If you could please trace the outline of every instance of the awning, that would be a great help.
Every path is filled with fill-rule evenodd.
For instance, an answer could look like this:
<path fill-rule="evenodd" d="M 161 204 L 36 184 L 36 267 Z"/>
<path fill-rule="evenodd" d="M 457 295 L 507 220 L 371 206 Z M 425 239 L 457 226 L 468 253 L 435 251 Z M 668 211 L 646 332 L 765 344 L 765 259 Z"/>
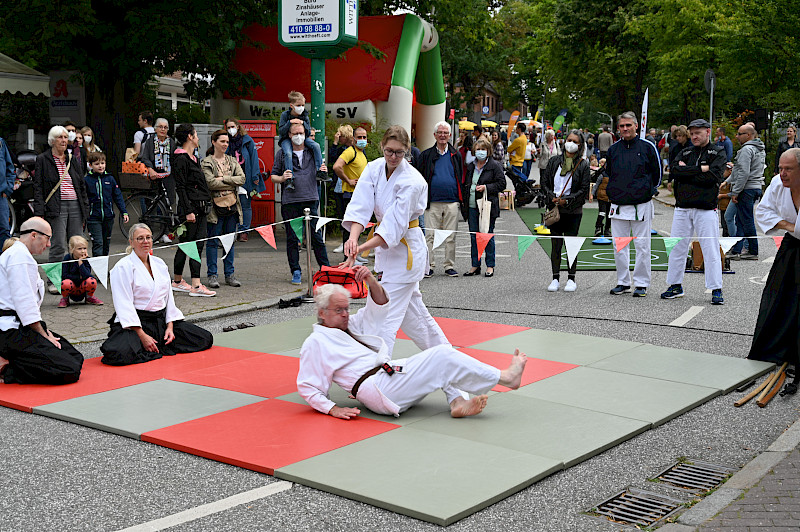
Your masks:
<path fill-rule="evenodd" d="M 6 92 L 50 96 L 49 86 L 50 80 L 49 76 L 43 74 L 3 54 L 0 54 L 0 93 Z"/>

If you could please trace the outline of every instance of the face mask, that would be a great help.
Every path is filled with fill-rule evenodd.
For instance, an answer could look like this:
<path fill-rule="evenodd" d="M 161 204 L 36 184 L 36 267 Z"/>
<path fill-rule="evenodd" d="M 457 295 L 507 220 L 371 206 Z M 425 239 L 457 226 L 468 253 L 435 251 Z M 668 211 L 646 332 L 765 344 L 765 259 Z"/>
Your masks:
<path fill-rule="evenodd" d="M 68 138 L 69 142 L 73 142 L 76 138 L 76 132 L 72 131 L 68 131 Z"/>
<path fill-rule="evenodd" d="M 84 142 L 87 143 L 91 143 L 93 137 L 91 135 L 87 135 L 85 136 L 84 137 Z"/>
<path fill-rule="evenodd" d="M 236 136 L 238 129 L 235 127 L 229 127 L 227 131 L 231 137 Z"/>
<path fill-rule="evenodd" d="M 567 141 L 564 146 L 566 151 L 569 153 L 575 153 L 578 151 L 579 145 L 572 141 Z"/>
<path fill-rule="evenodd" d="M 365 139 L 359 139 L 356 141 L 356 145 L 358 148 L 363 150 L 367 145 L 368 141 Z"/>
<path fill-rule="evenodd" d="M 486 159 L 488 155 L 488 151 L 486 150 L 477 150 L 476 149 L 475 154 L 476 159 L 481 160 L 481 161 Z"/>
<path fill-rule="evenodd" d="M 302 114 L 305 109 L 305 107 L 301 105 L 297 105 L 299 106 L 293 106 L 294 109 L 297 114 Z"/>
<path fill-rule="evenodd" d="M 303 134 L 296 134 L 292 136 L 292 141 L 294 145 L 299 146 L 303 145 L 305 140 L 305 135 Z"/>

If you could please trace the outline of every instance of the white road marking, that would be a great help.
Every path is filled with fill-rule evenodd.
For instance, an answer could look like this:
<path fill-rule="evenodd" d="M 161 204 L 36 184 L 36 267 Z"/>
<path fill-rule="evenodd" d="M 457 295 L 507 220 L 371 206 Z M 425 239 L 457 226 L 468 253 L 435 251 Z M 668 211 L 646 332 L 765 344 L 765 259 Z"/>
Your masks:
<path fill-rule="evenodd" d="M 767 281 L 769 276 L 769 272 L 768 274 L 764 275 L 765 276 L 761 279 L 762 283 L 766 284 Z"/>
<path fill-rule="evenodd" d="M 712 294 L 712 289 L 706 289 L 705 292 L 705 294 Z"/>
<path fill-rule="evenodd" d="M 199 506 L 162 518 L 138 525 L 123 529 L 119 532 L 153 532 L 162 530 L 182 524 L 250 502 L 287 490 L 292 487 L 292 482 L 278 481 L 262 487 L 245 492 L 217 501 Z"/>
<path fill-rule="evenodd" d="M 764 263 L 774 263 L 775 257 L 776 256 L 772 256 L 767 258 L 762 261 Z"/>
<path fill-rule="evenodd" d="M 668 325 L 681 327 L 685 325 L 692 319 L 698 315 L 705 308 L 698 306 L 692 306 L 685 312 L 680 316 Z"/>

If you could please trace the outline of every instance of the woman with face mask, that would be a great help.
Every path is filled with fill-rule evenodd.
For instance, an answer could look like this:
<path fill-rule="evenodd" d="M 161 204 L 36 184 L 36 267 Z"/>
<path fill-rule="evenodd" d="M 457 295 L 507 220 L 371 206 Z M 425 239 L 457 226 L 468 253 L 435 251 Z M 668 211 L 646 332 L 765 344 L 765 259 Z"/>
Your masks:
<path fill-rule="evenodd" d="M 87 153 L 102 152 L 101 148 L 96 144 L 96 139 L 91 128 L 86 126 L 80 131 L 83 136 L 83 147 L 86 149 Z"/>
<path fill-rule="evenodd" d="M 553 278 L 547 290 L 553 292 L 558 291 L 560 282 L 561 252 L 565 241 L 561 238 L 554 238 L 558 236 L 577 236 L 582 216 L 582 207 L 586 200 L 590 183 L 590 171 L 588 162 L 580 156 L 585 152 L 585 143 L 580 131 L 576 129 L 570 131 L 565 141 L 563 153 L 551 158 L 542 175 L 541 187 L 547 198 L 547 208 L 550 209 L 557 205 L 559 209 L 560 220 L 549 227 L 552 238 L 551 262 Z M 576 291 L 575 275 L 577 264 L 577 259 L 568 267 L 568 280 L 564 288 L 565 293 Z"/>
<path fill-rule="evenodd" d="M 229 143 L 226 154 L 235 158 L 244 172 L 246 180 L 244 184 L 238 188 L 238 193 L 242 211 L 242 223 L 237 226 L 237 241 L 244 242 L 248 240 L 247 230 L 250 229 L 252 217 L 251 197 L 266 190 L 266 184 L 261 175 L 258 156 L 254 141 L 246 132 L 238 118 L 231 117 L 225 120 L 225 129 L 229 135 Z"/>
<path fill-rule="evenodd" d="M 505 189 L 506 181 L 502 167 L 492 157 L 492 146 L 484 137 L 474 143 L 474 161 L 468 164 L 466 170 L 466 179 L 462 186 L 462 196 L 464 200 L 461 205 L 462 214 L 468 223 L 471 234 L 471 248 L 472 268 L 463 276 L 472 276 L 479 275 L 481 271 L 481 258 L 478 254 L 477 243 L 475 233 L 480 230 L 480 213 L 478 207 L 478 200 L 482 198 L 488 199 L 491 203 L 488 232 L 493 234 L 495 222 L 500 213 L 499 204 L 499 193 Z M 495 245 L 493 237 L 487 244 L 485 250 L 485 256 L 486 268 L 485 277 L 492 277 L 494 273 L 495 261 Z"/>

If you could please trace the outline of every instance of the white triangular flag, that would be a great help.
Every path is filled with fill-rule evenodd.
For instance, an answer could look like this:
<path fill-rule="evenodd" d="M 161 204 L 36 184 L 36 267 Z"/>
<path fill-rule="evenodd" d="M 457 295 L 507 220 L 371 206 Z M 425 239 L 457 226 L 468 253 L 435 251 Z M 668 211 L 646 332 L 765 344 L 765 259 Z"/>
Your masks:
<path fill-rule="evenodd" d="M 564 239 L 568 261 L 568 265 L 572 265 L 577 258 L 578 253 L 581 249 L 583 244 L 586 239 L 583 237 L 563 237 Z"/>
<path fill-rule="evenodd" d="M 719 239 L 719 243 L 721 247 L 723 252 L 727 254 L 734 245 L 743 238 L 737 237 L 723 237 Z"/>
<path fill-rule="evenodd" d="M 224 252 L 223 258 L 225 258 L 230 251 L 233 245 L 237 233 L 230 233 L 226 234 L 217 236 L 222 244 L 225 254 Z"/>
<path fill-rule="evenodd" d="M 328 223 L 334 220 L 335 220 L 335 218 L 323 217 L 319 217 L 317 220 L 315 231 L 318 231 Z"/>
<path fill-rule="evenodd" d="M 450 230 L 445 230 L 435 229 L 434 232 L 434 237 L 433 244 L 432 248 L 435 249 L 445 241 L 454 231 Z"/>
<path fill-rule="evenodd" d="M 107 284 L 108 278 L 108 269 L 109 257 L 107 256 L 91 257 L 87 259 L 91 267 L 104 288 L 108 288 Z"/>

